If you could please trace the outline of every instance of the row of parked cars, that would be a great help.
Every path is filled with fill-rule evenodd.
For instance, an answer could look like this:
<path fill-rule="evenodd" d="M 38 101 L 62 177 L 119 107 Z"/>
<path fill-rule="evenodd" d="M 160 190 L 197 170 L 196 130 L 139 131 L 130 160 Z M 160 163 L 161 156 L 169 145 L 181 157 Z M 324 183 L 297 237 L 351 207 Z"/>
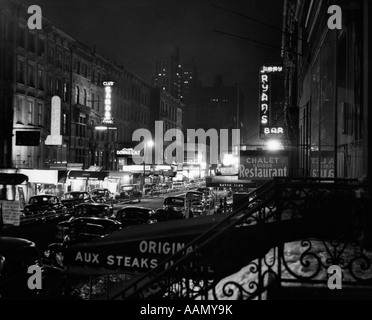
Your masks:
<path fill-rule="evenodd" d="M 114 213 L 112 205 L 105 203 L 89 202 L 76 204 L 73 210 L 63 211 L 62 220 L 56 226 L 56 242 L 50 244 L 41 255 L 34 243 L 25 239 L 6 237 L 0 237 L 0 300 L 15 299 L 60 299 L 64 297 L 68 299 L 78 298 L 78 295 L 66 291 L 66 285 L 63 281 L 64 277 L 64 251 L 69 246 L 81 242 L 89 242 L 106 236 L 120 229 L 136 225 L 153 224 L 172 219 L 180 219 L 184 217 L 183 213 L 184 203 L 182 198 L 170 197 L 165 202 L 164 208 L 155 211 L 149 208 L 137 206 L 130 206 L 122 208 Z M 28 266 L 37 265 L 42 268 L 43 282 L 43 290 L 30 290 L 27 286 L 27 281 L 30 276 L 27 272 Z M 55 200 L 50 196 L 46 196 L 52 204 Z M 33 199 L 32 204 L 35 205 L 40 203 Z M 48 202 L 45 198 L 40 202 Z"/>
<path fill-rule="evenodd" d="M 60 199 L 57 196 L 48 194 L 37 195 L 30 198 L 28 203 L 22 211 L 22 216 L 40 215 L 49 216 L 58 216 L 73 212 L 77 205 L 83 203 L 106 203 L 113 204 L 123 200 L 140 202 L 142 195 L 140 192 L 134 189 L 123 189 L 121 193 L 114 198 L 108 189 L 102 189 L 93 189 L 90 193 L 83 191 L 73 191 L 64 193 Z"/>
<path fill-rule="evenodd" d="M 44 269 L 43 274 L 54 274 L 49 280 L 54 278 L 56 283 L 49 287 L 58 296 L 61 292 L 65 292 L 65 285 L 59 280 L 63 279 L 64 265 L 63 261 L 65 249 L 69 246 L 81 242 L 89 242 L 106 236 L 118 230 L 136 225 L 160 223 L 166 221 L 185 218 L 186 200 L 192 198 L 184 196 L 169 196 L 164 199 L 163 207 L 155 211 L 149 208 L 133 205 L 124 207 L 114 212 L 112 204 L 92 201 L 92 195 L 82 192 L 77 198 L 82 201 L 75 201 L 77 197 L 67 196 L 60 200 L 56 197 L 51 195 L 42 195 L 31 198 L 26 211 L 39 213 L 45 210 L 59 211 L 61 220 L 56 226 L 56 241 L 48 246 L 41 257 L 34 243 L 24 239 L 0 237 L 0 299 L 26 298 L 43 299 L 52 297 L 49 291 L 32 291 L 27 288 L 27 267 L 31 265 L 39 265 Z M 201 191 L 191 192 L 199 197 L 193 198 L 196 202 L 195 209 L 201 206 L 200 197 Z M 70 291 L 66 297 L 72 298 Z M 69 206 L 66 200 L 71 201 Z"/>

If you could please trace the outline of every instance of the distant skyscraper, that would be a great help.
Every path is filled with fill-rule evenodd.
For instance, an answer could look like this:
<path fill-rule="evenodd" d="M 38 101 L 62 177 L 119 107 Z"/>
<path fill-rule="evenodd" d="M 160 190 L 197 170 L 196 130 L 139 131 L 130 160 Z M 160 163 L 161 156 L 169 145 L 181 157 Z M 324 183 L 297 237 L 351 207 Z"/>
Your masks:
<path fill-rule="evenodd" d="M 192 101 L 192 97 L 195 93 L 197 82 L 197 73 L 196 64 L 194 59 L 184 62 L 180 60 L 179 48 L 174 46 L 170 45 L 166 46 L 162 57 L 155 60 L 154 69 L 154 74 L 152 78 L 152 85 L 161 89 L 169 93 L 181 101 L 186 104 Z"/>
<path fill-rule="evenodd" d="M 155 72 L 152 78 L 152 85 L 161 89 L 169 93 L 176 98 L 181 99 L 181 67 L 179 57 L 179 51 L 178 47 L 167 45 L 163 54 L 163 55 L 155 61 Z"/>
<path fill-rule="evenodd" d="M 197 86 L 197 80 L 198 78 L 196 64 L 194 59 L 191 59 L 191 60 L 187 62 L 183 62 L 181 65 L 182 79 L 181 96 L 181 100 L 186 104 L 190 103 L 195 95 Z"/>

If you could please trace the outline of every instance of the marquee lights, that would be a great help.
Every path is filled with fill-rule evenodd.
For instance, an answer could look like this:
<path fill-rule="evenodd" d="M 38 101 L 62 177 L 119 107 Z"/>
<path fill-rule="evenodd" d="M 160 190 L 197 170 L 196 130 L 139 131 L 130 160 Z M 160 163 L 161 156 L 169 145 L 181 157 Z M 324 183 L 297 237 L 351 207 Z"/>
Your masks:
<path fill-rule="evenodd" d="M 104 111 L 105 109 L 105 114 L 104 116 L 103 123 L 113 123 L 113 121 L 111 115 L 111 96 L 112 88 L 111 88 L 114 84 L 114 82 L 112 81 L 104 81 L 103 84 L 105 88 L 105 98 L 104 102 L 105 106 Z"/>

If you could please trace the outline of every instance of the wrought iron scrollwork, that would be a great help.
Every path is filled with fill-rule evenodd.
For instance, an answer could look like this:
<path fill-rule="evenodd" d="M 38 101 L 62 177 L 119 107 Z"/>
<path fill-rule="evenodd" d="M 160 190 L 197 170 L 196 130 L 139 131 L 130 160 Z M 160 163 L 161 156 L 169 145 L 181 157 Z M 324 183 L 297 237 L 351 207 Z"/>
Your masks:
<path fill-rule="evenodd" d="M 271 288 L 280 289 L 285 282 L 327 285 L 327 268 L 332 265 L 339 265 L 345 274 L 345 282 L 372 286 L 372 254 L 359 246 L 355 230 L 359 221 L 360 209 L 354 195 L 358 185 L 353 181 L 344 180 L 298 179 L 283 178 L 274 180 L 251 193 L 238 208 L 223 221 L 188 245 L 192 247 L 192 251 L 186 254 L 186 247 L 172 257 L 173 264 L 166 269 L 162 263 L 155 269 L 146 284 L 138 287 L 137 294 L 144 298 L 158 297 L 169 299 L 262 299 Z M 246 275 L 243 281 L 220 275 L 212 275 L 205 271 L 206 267 L 227 263 L 219 255 L 227 240 L 235 238 L 238 230 L 245 232 L 257 232 L 257 237 L 253 240 L 257 248 L 251 256 L 245 251 L 248 246 L 241 245 L 241 256 L 253 257 L 243 268 Z M 215 254 L 206 258 L 202 253 L 209 252 L 212 247 Z M 267 232 L 278 232 L 284 230 L 282 235 L 272 235 Z M 285 229 L 281 229 L 284 222 L 292 223 Z M 298 233 L 296 228 L 302 228 Z M 307 221 L 311 225 L 307 228 Z"/>

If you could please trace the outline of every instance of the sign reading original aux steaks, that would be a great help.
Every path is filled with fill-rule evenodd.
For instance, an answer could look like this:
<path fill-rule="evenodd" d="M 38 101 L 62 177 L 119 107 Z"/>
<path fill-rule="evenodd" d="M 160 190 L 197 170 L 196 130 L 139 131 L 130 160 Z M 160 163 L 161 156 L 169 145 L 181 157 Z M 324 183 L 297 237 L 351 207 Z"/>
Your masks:
<path fill-rule="evenodd" d="M 123 252 L 114 245 L 109 248 L 93 248 L 89 250 L 83 249 L 67 253 L 67 260 L 69 265 L 75 267 L 102 268 L 106 272 L 109 270 L 119 272 L 131 272 L 135 271 L 142 272 L 147 272 L 156 267 L 163 260 L 185 247 L 185 242 L 181 242 L 174 239 L 169 241 L 158 241 L 146 240 L 126 245 L 124 252 Z M 193 247 L 189 247 L 186 251 L 187 254 L 193 251 Z"/>
<path fill-rule="evenodd" d="M 284 177 L 288 176 L 289 170 L 289 155 L 287 151 L 277 151 L 273 152 L 258 150 L 254 150 L 250 151 L 240 151 L 240 162 L 239 169 L 238 178 L 244 180 L 248 179 L 259 180 L 268 180 L 275 177 Z"/>

